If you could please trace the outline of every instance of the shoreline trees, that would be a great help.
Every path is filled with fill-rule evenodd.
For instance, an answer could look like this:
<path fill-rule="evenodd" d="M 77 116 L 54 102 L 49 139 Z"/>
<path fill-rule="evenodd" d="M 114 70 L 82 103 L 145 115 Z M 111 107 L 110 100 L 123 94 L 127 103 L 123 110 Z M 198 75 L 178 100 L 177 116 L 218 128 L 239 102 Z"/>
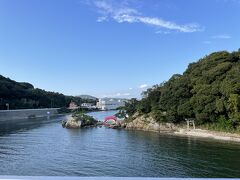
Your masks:
<path fill-rule="evenodd" d="M 137 112 L 142 115 L 147 114 L 155 118 L 156 121 L 163 122 L 168 122 L 179 123 L 185 120 L 185 118 L 194 118 L 199 125 L 206 124 L 214 124 L 220 129 L 233 130 L 240 129 L 240 49 L 239 51 L 230 53 L 225 51 L 213 53 L 201 59 L 197 62 L 190 64 L 187 69 L 182 75 L 178 74 L 173 75 L 168 81 L 158 85 L 156 85 L 143 92 L 143 98 L 136 105 L 135 101 L 135 113 Z M 125 111 L 133 114 L 131 104 L 124 107 Z"/>

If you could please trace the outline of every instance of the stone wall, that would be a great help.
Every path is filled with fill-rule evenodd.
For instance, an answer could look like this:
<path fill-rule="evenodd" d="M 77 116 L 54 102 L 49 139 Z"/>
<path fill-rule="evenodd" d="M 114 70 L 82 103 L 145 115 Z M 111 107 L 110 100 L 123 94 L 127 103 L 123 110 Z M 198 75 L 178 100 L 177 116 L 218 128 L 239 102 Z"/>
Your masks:
<path fill-rule="evenodd" d="M 54 115 L 58 114 L 58 109 L 60 108 L 50 108 L 48 109 L 31 109 L 13 110 L 1 110 L 0 113 L 0 121 L 12 120 L 19 119 L 25 119 L 37 117 L 45 117 Z"/>

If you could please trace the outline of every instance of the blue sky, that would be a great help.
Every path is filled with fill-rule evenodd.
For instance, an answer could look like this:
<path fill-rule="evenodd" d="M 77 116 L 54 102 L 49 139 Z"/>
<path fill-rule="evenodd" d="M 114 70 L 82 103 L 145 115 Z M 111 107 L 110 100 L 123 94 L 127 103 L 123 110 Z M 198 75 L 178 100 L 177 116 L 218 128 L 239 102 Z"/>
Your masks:
<path fill-rule="evenodd" d="M 104 96 L 121 97 L 134 97 L 139 96 L 140 92 L 150 86 L 169 79 L 174 73 L 182 73 L 187 68 L 188 64 L 212 52 L 222 50 L 234 51 L 240 48 L 240 0 L 124 0 L 120 1 L 114 0 L 0 0 L 0 73 L 17 81 L 23 81 L 30 82 L 36 87 L 69 95 L 89 94 L 100 97 Z"/>

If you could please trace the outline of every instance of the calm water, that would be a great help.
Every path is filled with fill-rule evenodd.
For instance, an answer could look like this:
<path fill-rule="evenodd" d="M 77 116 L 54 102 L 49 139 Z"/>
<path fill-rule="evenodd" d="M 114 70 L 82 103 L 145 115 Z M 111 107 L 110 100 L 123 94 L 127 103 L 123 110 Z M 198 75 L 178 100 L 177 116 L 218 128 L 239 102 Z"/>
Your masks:
<path fill-rule="evenodd" d="M 240 145 L 238 144 L 220 142 L 202 139 L 169 136 L 152 133 L 134 131 L 116 130 L 101 128 L 74 130 L 63 129 L 60 122 L 64 117 L 57 117 L 49 119 L 38 119 L 19 123 L 15 122 L 0 123 L 0 175 L 20 175 L 73 176 L 133 176 L 156 177 L 240 177 Z M 91 114 L 99 119 L 103 119 L 107 115 L 112 115 L 114 112 L 100 112 Z"/>

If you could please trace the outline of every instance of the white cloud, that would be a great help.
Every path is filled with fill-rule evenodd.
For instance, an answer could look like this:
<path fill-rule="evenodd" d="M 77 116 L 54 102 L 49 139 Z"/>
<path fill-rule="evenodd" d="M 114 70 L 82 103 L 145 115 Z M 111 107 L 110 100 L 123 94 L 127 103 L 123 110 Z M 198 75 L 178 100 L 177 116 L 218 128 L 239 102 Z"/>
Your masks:
<path fill-rule="evenodd" d="M 127 97 L 132 95 L 129 93 L 118 93 L 114 94 L 106 94 L 101 97 L 107 97 L 116 98 L 117 97 L 119 98 L 123 97 L 121 98 Z"/>
<path fill-rule="evenodd" d="M 231 3 L 235 3 L 240 4 L 240 0 L 217 0 L 218 2 Z"/>
<path fill-rule="evenodd" d="M 204 44 L 211 44 L 213 42 L 209 41 L 203 41 Z"/>
<path fill-rule="evenodd" d="M 222 40 L 227 39 L 225 40 L 233 38 L 229 35 L 225 34 L 220 34 L 222 35 L 217 35 L 209 37 L 212 39 L 210 40 L 203 41 L 204 44 L 209 44 L 213 43 L 217 40 L 220 39 L 218 40 Z"/>
<path fill-rule="evenodd" d="M 231 36 L 226 34 L 221 34 L 223 35 L 218 35 L 210 37 L 213 39 L 231 39 Z"/>
<path fill-rule="evenodd" d="M 129 88 L 129 90 L 133 90 L 133 88 Z"/>
<path fill-rule="evenodd" d="M 163 31 L 160 30 L 155 32 L 157 34 L 170 34 L 172 32 L 168 31 Z"/>
<path fill-rule="evenodd" d="M 107 20 L 108 18 L 105 16 L 101 16 L 103 17 L 98 17 L 97 22 L 102 22 Z"/>
<path fill-rule="evenodd" d="M 164 20 L 159 18 L 145 17 L 136 17 L 136 20 L 145 24 L 152 25 L 157 27 L 164 28 L 171 30 L 176 30 L 180 32 L 192 32 L 201 31 L 199 25 L 195 24 L 189 24 L 183 25 L 179 25 L 173 22 L 167 21 Z"/>
<path fill-rule="evenodd" d="M 111 3 L 111 1 L 107 0 L 93 0 L 93 3 L 101 15 L 97 20 L 98 22 L 102 22 L 111 19 L 119 23 L 140 23 L 158 28 L 168 29 L 168 30 L 181 32 L 190 33 L 199 31 L 203 31 L 205 29 L 196 24 L 197 23 L 185 24 L 178 24 L 174 22 L 165 20 L 161 18 L 157 17 L 153 17 L 145 16 L 137 10 L 133 8 L 128 7 L 119 3 L 119 4 L 114 3 L 116 4 Z"/>
<path fill-rule="evenodd" d="M 143 89 L 149 86 L 147 84 L 143 84 L 138 87 L 141 89 Z"/>

